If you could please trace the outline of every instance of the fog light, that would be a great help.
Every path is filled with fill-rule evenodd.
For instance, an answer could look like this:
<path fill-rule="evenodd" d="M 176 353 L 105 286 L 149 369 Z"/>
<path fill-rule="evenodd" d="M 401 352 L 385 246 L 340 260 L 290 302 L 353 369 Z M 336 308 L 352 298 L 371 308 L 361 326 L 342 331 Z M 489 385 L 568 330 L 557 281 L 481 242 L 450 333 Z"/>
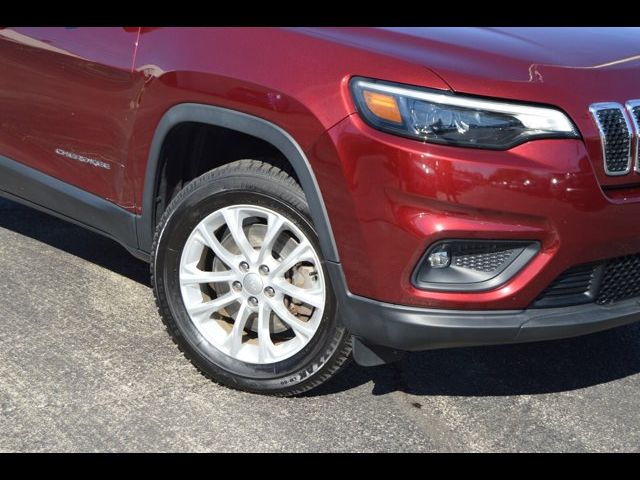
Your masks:
<path fill-rule="evenodd" d="M 418 288 L 429 290 L 450 291 L 483 291 L 495 288 L 505 283 L 526 265 L 536 254 L 540 248 L 540 243 L 533 241 L 482 240 L 453 239 L 438 241 L 430 247 L 416 268 L 412 278 L 413 284 Z"/>
<path fill-rule="evenodd" d="M 442 251 L 437 251 L 429 254 L 428 259 L 431 268 L 435 268 L 439 269 L 448 267 L 450 265 L 451 261 L 448 250 L 440 250 Z"/>

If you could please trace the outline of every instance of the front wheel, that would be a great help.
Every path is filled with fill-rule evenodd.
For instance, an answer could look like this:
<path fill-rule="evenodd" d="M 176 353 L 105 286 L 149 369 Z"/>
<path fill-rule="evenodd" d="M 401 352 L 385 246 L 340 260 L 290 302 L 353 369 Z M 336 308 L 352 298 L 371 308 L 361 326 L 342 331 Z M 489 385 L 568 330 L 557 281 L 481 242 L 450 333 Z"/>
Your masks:
<path fill-rule="evenodd" d="M 336 302 L 324 264 L 303 192 L 293 179 L 280 170 L 266 163 L 250 160 L 242 160 L 208 172 L 187 185 L 170 204 L 158 225 L 153 250 L 152 275 L 157 303 L 167 329 L 181 350 L 203 374 L 217 382 L 230 387 L 257 393 L 280 395 L 299 394 L 324 382 L 339 370 L 348 358 L 351 350 L 350 335 L 336 320 Z"/>

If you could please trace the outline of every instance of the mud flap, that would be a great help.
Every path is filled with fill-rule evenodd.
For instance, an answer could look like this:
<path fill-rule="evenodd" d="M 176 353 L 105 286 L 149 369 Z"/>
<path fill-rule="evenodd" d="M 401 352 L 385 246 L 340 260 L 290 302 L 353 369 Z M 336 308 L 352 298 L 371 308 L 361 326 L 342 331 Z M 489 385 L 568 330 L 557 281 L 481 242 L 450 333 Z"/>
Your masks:
<path fill-rule="evenodd" d="M 395 362 L 401 360 L 407 352 L 382 346 L 368 344 L 358 337 L 353 336 L 353 358 L 358 365 L 366 367 L 377 366 Z"/>

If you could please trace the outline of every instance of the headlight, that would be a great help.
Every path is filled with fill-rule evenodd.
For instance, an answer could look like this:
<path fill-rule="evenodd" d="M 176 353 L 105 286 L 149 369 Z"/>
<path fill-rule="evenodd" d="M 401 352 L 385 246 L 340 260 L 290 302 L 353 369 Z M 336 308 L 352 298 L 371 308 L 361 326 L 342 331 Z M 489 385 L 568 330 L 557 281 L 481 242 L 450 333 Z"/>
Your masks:
<path fill-rule="evenodd" d="M 350 84 L 359 114 L 373 127 L 387 132 L 417 139 L 427 142 L 488 149 L 503 150 L 536 138 L 579 138 L 579 133 L 569 118 L 562 112 L 553 108 L 534 106 L 490 100 L 362 78 L 354 77 Z"/>

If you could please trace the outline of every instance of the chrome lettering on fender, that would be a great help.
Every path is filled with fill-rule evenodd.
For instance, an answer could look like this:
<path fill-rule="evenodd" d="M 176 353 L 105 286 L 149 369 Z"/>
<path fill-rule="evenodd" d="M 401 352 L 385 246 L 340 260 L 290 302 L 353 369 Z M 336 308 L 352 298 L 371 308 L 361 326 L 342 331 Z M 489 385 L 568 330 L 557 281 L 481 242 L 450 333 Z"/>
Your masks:
<path fill-rule="evenodd" d="M 105 162 L 86 157 L 75 153 L 64 150 L 60 148 L 56 148 L 55 152 L 57 155 L 92 165 L 92 166 L 109 170 L 111 169 L 111 165 Z"/>

